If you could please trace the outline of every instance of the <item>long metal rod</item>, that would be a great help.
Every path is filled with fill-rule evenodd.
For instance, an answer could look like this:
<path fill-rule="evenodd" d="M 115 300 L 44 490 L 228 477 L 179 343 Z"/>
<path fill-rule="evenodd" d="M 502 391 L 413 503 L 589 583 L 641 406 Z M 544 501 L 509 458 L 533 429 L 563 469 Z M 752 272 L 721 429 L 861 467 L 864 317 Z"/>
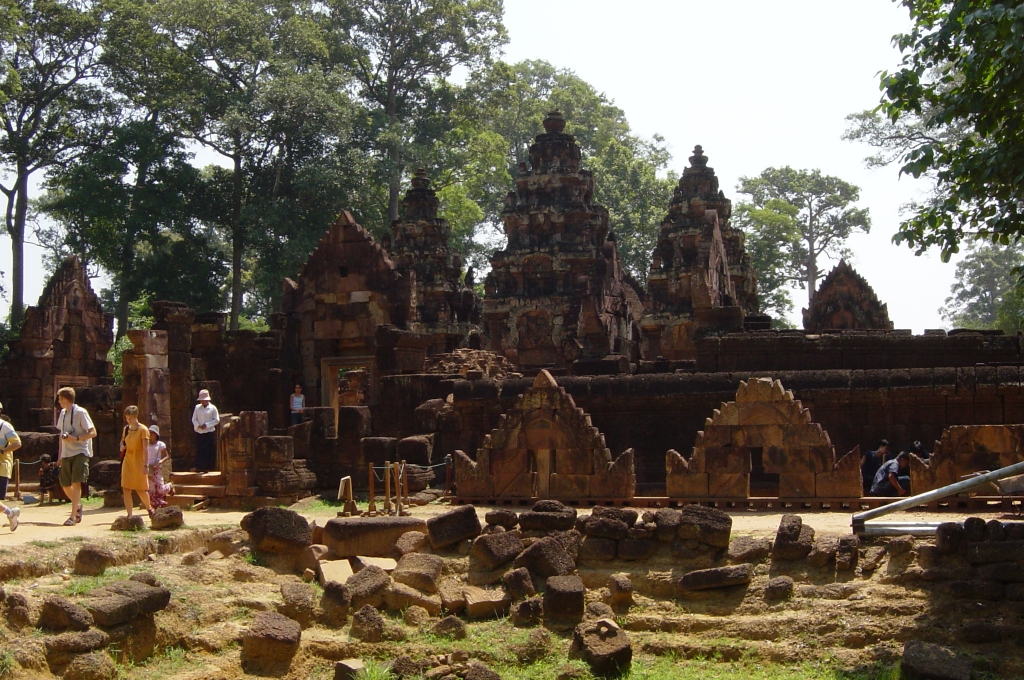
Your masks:
<path fill-rule="evenodd" d="M 982 475 L 897 501 L 889 504 L 852 515 L 852 522 L 854 533 L 863 534 L 865 529 L 865 521 L 901 510 L 914 507 L 1002 479 L 1024 473 L 1024 461 Z"/>
<path fill-rule="evenodd" d="M 930 536 L 935 534 L 940 522 L 908 522 L 904 523 L 890 522 L 875 522 L 877 523 L 865 524 L 859 534 L 863 536 L 898 536 L 902 535 L 921 536 Z"/>

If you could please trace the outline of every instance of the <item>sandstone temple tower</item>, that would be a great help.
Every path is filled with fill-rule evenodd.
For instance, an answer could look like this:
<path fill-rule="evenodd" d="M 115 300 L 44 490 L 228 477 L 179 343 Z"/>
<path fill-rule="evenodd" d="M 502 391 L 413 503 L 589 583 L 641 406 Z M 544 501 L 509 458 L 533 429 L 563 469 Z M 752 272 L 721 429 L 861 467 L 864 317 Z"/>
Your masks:
<path fill-rule="evenodd" d="M 804 331 L 817 333 L 828 330 L 892 330 L 894 326 L 888 315 L 887 305 L 882 303 L 866 280 L 843 259 L 821 282 L 811 301 L 808 309 L 802 309 Z"/>
<path fill-rule="evenodd" d="M 390 237 L 385 236 L 383 245 L 400 273 L 409 281 L 413 289 L 414 316 L 408 322 L 408 330 L 429 334 L 433 338 L 428 354 L 451 353 L 472 330 L 476 330 L 480 315 L 480 304 L 471 287 L 461 281 L 463 262 L 461 256 L 452 252 L 449 244 L 450 227 L 447 221 L 438 217 L 439 201 L 424 170 L 418 170 L 412 180 L 412 185 L 402 201 L 404 216 L 392 224 Z"/>
<path fill-rule="evenodd" d="M 581 167 L 581 149 L 573 136 L 563 132 L 566 121 L 556 110 L 544 118 L 545 133 L 538 136 L 529 151 L 530 165 L 521 164 L 514 192 L 509 192 L 503 219 L 508 246 L 491 257 L 492 271 L 486 277 L 483 317 L 492 350 L 505 356 L 520 367 L 568 367 L 577 361 L 600 359 L 611 354 L 638 357 L 640 298 L 621 268 L 614 241 L 609 236 L 608 210 L 593 203 L 593 176 Z"/>
<path fill-rule="evenodd" d="M 694 338 L 699 330 L 742 330 L 745 314 L 757 314 L 756 282 L 748 256 L 745 252 L 743 233 L 729 226 L 732 202 L 725 198 L 713 169 L 707 166 L 708 159 L 698 144 L 674 192 L 667 216 L 662 222 L 657 245 L 653 254 L 642 326 L 647 356 L 682 360 L 695 358 Z"/>

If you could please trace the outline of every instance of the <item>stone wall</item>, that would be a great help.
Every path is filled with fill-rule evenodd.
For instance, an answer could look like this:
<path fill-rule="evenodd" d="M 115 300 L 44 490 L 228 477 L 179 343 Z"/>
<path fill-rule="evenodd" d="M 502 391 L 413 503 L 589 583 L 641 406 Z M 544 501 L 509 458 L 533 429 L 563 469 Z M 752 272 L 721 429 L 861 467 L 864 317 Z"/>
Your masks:
<path fill-rule="evenodd" d="M 974 366 L 978 364 L 1020 364 L 1023 358 L 1020 338 L 996 332 L 958 331 L 929 331 L 924 335 L 913 336 L 908 330 L 879 331 L 846 331 L 815 335 L 799 331 L 765 331 L 706 336 L 697 339 L 697 370 L 704 372 L 856 369 L 894 369 Z"/>
<path fill-rule="evenodd" d="M 887 438 L 899 449 L 918 439 L 929 443 L 940 439 L 946 426 L 1015 423 L 1024 422 L 1024 396 L 1021 392 L 1020 367 L 1013 366 L 994 367 L 878 370 L 782 371 L 753 374 L 780 380 L 814 414 L 814 418 L 828 433 L 835 450 L 843 454 L 855 448 L 874 449 L 880 439 Z M 723 402 L 732 400 L 741 381 L 751 378 L 751 373 L 733 373 L 574 377 L 556 379 L 603 434 L 611 451 L 635 450 L 637 484 L 663 484 L 665 480 L 665 454 L 670 448 L 689 454 L 707 417 Z M 484 379 L 451 381 L 440 376 L 401 376 L 382 380 L 382 391 L 386 396 L 403 393 L 411 396 L 390 401 L 385 426 L 393 438 L 416 433 L 415 401 L 453 397 L 452 414 L 434 423 L 434 458 L 439 460 L 459 448 L 473 457 L 485 434 L 498 427 L 501 414 L 514 406 L 515 399 L 530 387 L 532 379 L 507 380 L 501 383 Z"/>

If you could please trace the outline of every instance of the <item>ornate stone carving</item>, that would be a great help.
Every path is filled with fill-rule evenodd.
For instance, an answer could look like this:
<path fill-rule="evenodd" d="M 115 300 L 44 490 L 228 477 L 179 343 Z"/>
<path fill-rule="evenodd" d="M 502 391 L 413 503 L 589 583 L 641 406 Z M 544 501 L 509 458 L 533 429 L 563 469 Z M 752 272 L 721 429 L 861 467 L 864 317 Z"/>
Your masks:
<path fill-rule="evenodd" d="M 415 314 L 408 322 L 408 330 L 427 333 L 435 337 L 430 353 L 451 352 L 471 332 L 477 330 L 480 317 L 480 301 L 472 289 L 472 275 L 466 283 L 461 282 L 463 262 L 461 256 L 452 252 L 449 244 L 450 228 L 446 220 L 438 218 L 439 201 L 424 170 L 418 170 L 412 180 L 412 186 L 403 199 L 404 218 L 392 224 L 390 242 L 383 243 L 399 272 L 414 282 Z"/>
<path fill-rule="evenodd" d="M 69 256 L 61 264 L 48 282 L 36 305 L 26 308 L 24 322 L 18 338 L 10 342 L 11 353 L 4 367 L 2 391 L 5 395 L 5 409 L 19 429 L 32 429 L 53 425 L 53 407 L 57 382 L 77 387 L 112 384 L 113 365 L 107 360 L 107 354 L 113 343 L 113 315 L 104 312 L 90 284 L 84 267 L 76 256 Z"/>
<path fill-rule="evenodd" d="M 745 312 L 757 312 L 756 281 L 743 246 L 743 233 L 728 226 L 732 204 L 718 188 L 718 180 L 698 145 L 676 188 L 667 214 L 662 223 L 650 270 L 642 326 L 648 358 L 660 356 L 671 359 L 693 359 L 696 355 L 694 339 L 698 330 L 741 330 Z"/>
<path fill-rule="evenodd" d="M 475 462 L 460 450 L 454 457 L 456 487 L 461 497 L 503 497 L 572 499 L 583 498 L 632 498 L 635 492 L 635 475 L 632 449 L 613 460 L 602 434 L 591 424 L 590 419 L 546 370 L 541 370 L 531 388 L 517 399 L 513 408 L 501 416 L 500 426 L 485 437 Z"/>
<path fill-rule="evenodd" d="M 838 459 L 828 435 L 818 424 L 811 422 L 810 412 L 777 380 L 759 378 L 740 383 L 735 401 L 722 404 L 706 422 L 704 430 L 698 433 L 691 458 L 686 460 L 674 450 L 666 455 L 667 493 L 668 497 L 711 498 L 748 498 L 751 494 L 751 479 L 777 485 L 776 495 L 781 498 L 803 498 L 824 497 L 835 498 L 860 497 L 861 489 L 859 448 Z"/>
<path fill-rule="evenodd" d="M 827 330 L 892 330 L 894 326 L 888 317 L 887 305 L 881 303 L 870 285 L 845 260 L 841 260 L 837 266 L 822 280 L 810 303 L 810 309 L 803 309 L 803 324 L 806 331 L 817 333 Z"/>
<path fill-rule="evenodd" d="M 994 470 L 1024 461 L 1024 425 L 979 425 L 975 426 L 951 426 L 944 429 L 941 440 L 936 442 L 934 451 L 927 460 L 923 460 L 914 454 L 910 454 L 911 493 L 918 494 L 957 482 L 974 473 Z M 983 487 L 977 491 L 983 495 L 994 494 L 994 490 L 985 491 Z"/>
<path fill-rule="evenodd" d="M 508 243 L 505 249 L 494 253 L 491 259 L 492 270 L 485 280 L 484 318 L 492 350 L 503 354 L 520 367 L 566 367 L 578 360 L 599 359 L 611 354 L 638 356 L 640 297 L 621 268 L 613 238 L 608 233 L 608 210 L 593 203 L 593 178 L 590 172 L 581 168 L 581 150 L 574 137 L 563 132 L 566 120 L 555 110 L 544 121 L 545 131 L 530 148 L 530 165 L 520 165 L 515 191 L 508 194 L 503 220 Z"/>

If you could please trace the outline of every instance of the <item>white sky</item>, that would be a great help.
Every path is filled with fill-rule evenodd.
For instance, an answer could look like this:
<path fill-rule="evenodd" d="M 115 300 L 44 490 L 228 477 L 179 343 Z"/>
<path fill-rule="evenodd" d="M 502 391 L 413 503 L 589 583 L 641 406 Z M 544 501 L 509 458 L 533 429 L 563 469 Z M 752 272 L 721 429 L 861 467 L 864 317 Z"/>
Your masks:
<path fill-rule="evenodd" d="M 639 135 L 663 134 L 674 156 L 672 167 L 681 172 L 695 144 L 702 144 L 727 196 L 737 202 L 737 177 L 755 175 L 771 165 L 820 170 L 862 187 L 861 206 L 869 207 L 874 225 L 870 234 L 851 238 L 852 263 L 871 283 L 897 327 L 917 331 L 944 326 L 938 312 L 952 284 L 954 265 L 941 263 L 936 252 L 918 258 L 907 248 L 890 244 L 899 221 L 899 207 L 921 190 L 910 178 L 898 178 L 896 168 L 868 171 L 861 162 L 869 148 L 841 140 L 847 114 L 876 106 L 879 96 L 877 72 L 895 67 L 899 58 L 889 39 L 910 25 L 905 11 L 891 0 L 713 0 L 709 1 L 635 0 L 627 4 L 610 0 L 505 0 L 505 23 L 511 39 L 505 50 L 505 60 L 541 59 L 572 70 L 616 102 Z M 38 248 L 26 244 L 26 302 L 34 305 L 45 283 Z M 10 240 L 0 237 L 0 263 L 6 288 L 10 290 Z M 793 321 L 800 326 L 800 308 L 806 305 L 806 291 L 796 291 Z M 3 300 L 0 310 L 6 316 L 9 300 Z M 203 153 L 202 162 L 216 162 Z"/>

